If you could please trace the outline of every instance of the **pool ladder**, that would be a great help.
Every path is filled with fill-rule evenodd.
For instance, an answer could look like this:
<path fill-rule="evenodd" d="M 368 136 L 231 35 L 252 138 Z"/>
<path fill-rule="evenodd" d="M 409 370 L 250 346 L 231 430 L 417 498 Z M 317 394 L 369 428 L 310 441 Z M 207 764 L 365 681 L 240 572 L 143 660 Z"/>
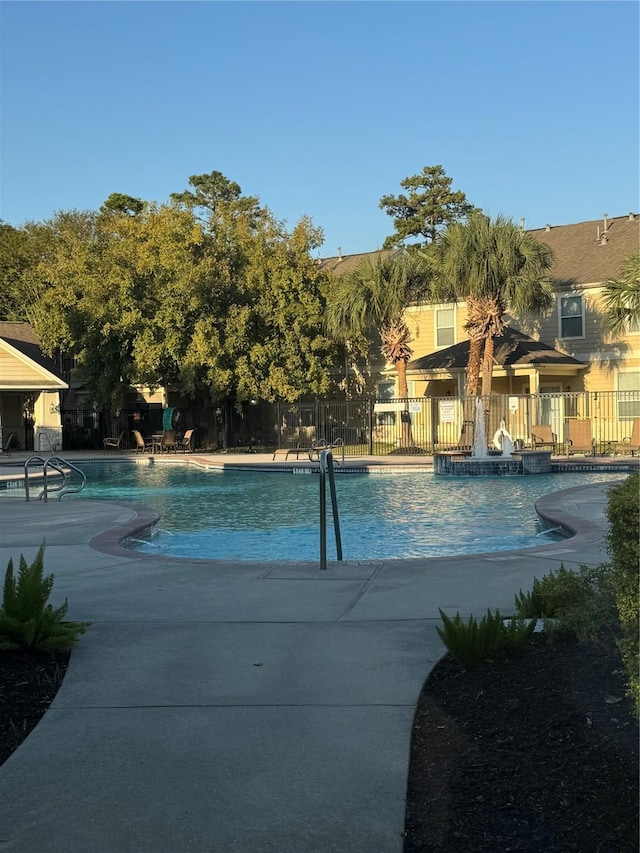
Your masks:
<path fill-rule="evenodd" d="M 330 492 L 333 516 L 333 521 L 336 543 L 337 560 L 342 562 L 342 548 L 337 501 L 333 460 L 333 455 L 330 447 L 317 448 L 320 467 L 320 569 L 327 569 L 326 546 L 327 525 L 326 520 L 326 481 L 329 481 Z"/>
<path fill-rule="evenodd" d="M 48 493 L 56 493 L 58 502 L 65 495 L 82 491 L 86 483 L 86 475 L 71 463 L 58 456 L 52 456 L 46 459 L 40 456 L 36 455 L 28 458 L 24 464 L 25 497 L 26 501 L 30 501 L 30 492 L 28 470 L 32 463 L 43 468 L 43 481 L 44 489 L 37 498 L 48 502 Z M 61 480 L 52 486 L 48 483 L 48 469 L 55 471 L 61 475 Z M 70 483 L 70 472 L 75 472 L 80 476 L 80 481 L 73 484 Z"/>

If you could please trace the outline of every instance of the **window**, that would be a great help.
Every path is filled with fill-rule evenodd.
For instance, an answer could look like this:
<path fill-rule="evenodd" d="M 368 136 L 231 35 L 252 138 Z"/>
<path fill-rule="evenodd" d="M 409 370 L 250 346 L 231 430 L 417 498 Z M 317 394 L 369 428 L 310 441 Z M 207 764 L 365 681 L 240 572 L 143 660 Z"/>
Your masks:
<path fill-rule="evenodd" d="M 574 294 L 559 297 L 560 338 L 580 338 L 584 337 L 584 307 L 583 296 Z"/>
<path fill-rule="evenodd" d="M 436 342 L 435 340 L 436 347 L 447 347 L 455 344 L 455 314 L 453 306 L 448 308 L 435 309 Z"/>
<path fill-rule="evenodd" d="M 378 382 L 376 387 L 377 393 L 377 399 L 381 401 L 396 399 L 395 380 L 383 381 Z"/>
<path fill-rule="evenodd" d="M 618 418 L 621 420 L 628 420 L 636 417 L 640 417 L 640 371 L 619 371 L 617 375 L 617 404 Z"/>

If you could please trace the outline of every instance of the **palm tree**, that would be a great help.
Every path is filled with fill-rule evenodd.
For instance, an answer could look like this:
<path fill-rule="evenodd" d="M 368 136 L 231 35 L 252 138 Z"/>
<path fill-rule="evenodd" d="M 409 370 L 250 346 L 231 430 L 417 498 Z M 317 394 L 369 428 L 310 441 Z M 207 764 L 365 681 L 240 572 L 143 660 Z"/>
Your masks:
<path fill-rule="evenodd" d="M 508 310 L 518 313 L 541 313 L 553 305 L 554 292 L 549 272 L 553 262 L 553 255 L 550 248 L 522 230 L 507 218 L 500 215 L 494 220 L 480 212 L 471 213 L 466 223 L 453 223 L 444 231 L 439 248 L 440 287 L 450 288 L 456 300 L 466 300 L 468 311 L 466 327 L 470 340 L 470 350 L 467 374 L 467 397 L 477 397 L 481 363 L 482 367 L 482 394 L 487 397 L 491 393 L 494 341 L 506 328 L 505 315 Z"/>
<path fill-rule="evenodd" d="M 378 257 L 375 261 L 365 260 L 353 271 L 342 276 L 335 277 L 327 304 L 326 325 L 329 332 L 341 340 L 358 339 L 374 326 L 378 331 L 382 342 L 381 351 L 386 360 L 395 366 L 398 378 L 398 394 L 401 399 L 408 399 L 408 387 L 406 375 L 407 364 L 412 355 L 410 331 L 404 319 L 404 313 L 407 306 L 418 301 L 427 287 L 428 277 L 428 266 L 422 255 L 414 252 L 401 255 Z M 410 422 L 406 414 L 403 418 L 402 447 L 412 447 Z"/>
<path fill-rule="evenodd" d="M 606 282 L 603 291 L 603 301 L 606 313 L 606 320 L 609 330 L 618 336 L 626 333 L 631 325 L 637 325 L 640 321 L 640 253 L 636 253 L 625 260 L 617 278 Z"/>

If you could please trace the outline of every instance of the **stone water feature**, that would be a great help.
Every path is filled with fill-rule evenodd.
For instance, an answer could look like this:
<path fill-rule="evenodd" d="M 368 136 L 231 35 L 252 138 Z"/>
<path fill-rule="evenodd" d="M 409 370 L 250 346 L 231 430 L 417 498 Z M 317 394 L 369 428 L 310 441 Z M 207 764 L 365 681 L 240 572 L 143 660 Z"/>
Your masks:
<path fill-rule="evenodd" d="M 486 433 L 485 413 L 482 401 L 478 397 L 476 404 L 473 447 L 472 451 L 445 451 L 434 454 L 434 474 L 439 475 L 474 476 L 495 476 L 546 473 L 551 472 L 551 450 L 516 450 L 511 436 L 506 428 L 505 421 L 501 420 L 499 428 L 494 435 L 492 443 L 493 447 L 489 448 Z"/>

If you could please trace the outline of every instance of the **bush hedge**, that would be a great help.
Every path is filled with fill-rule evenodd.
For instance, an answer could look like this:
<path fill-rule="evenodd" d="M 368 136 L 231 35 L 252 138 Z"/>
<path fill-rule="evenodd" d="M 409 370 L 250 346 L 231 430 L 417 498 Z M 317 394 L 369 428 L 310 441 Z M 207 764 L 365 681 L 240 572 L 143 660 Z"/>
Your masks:
<path fill-rule="evenodd" d="M 640 716 L 640 657 L 639 653 L 640 635 L 640 473 L 633 473 L 622 483 L 611 488 L 609 492 L 606 514 L 610 524 L 607 541 L 613 572 L 613 581 L 622 634 L 620 645 L 622 657 L 629 679 L 630 690 L 636 704 L 636 711 Z"/>

